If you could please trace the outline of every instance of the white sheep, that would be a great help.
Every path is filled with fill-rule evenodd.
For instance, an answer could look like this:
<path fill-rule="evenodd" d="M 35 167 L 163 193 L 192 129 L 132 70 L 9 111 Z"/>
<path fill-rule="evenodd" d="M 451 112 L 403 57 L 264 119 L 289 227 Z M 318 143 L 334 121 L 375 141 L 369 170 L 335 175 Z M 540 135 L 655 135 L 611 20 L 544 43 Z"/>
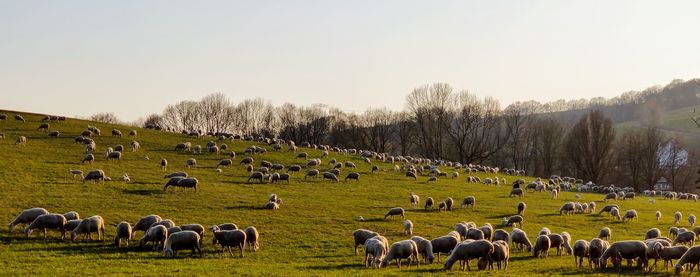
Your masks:
<path fill-rule="evenodd" d="M 121 241 L 124 238 L 126 242 L 126 246 L 129 246 L 129 241 L 133 238 L 133 234 L 132 227 L 128 222 L 123 221 L 116 225 L 116 232 L 114 242 L 115 247 L 120 247 Z"/>
<path fill-rule="evenodd" d="M 43 230 L 44 238 L 48 237 L 47 236 L 47 229 L 58 229 L 61 233 L 61 239 L 65 239 L 65 225 L 67 221 L 63 215 L 59 214 L 44 214 L 39 216 L 28 226 L 24 230 L 25 237 L 29 237 L 35 229 Z"/>
<path fill-rule="evenodd" d="M 412 236 L 413 234 L 413 224 L 411 220 L 405 220 L 404 223 L 404 231 L 407 236 Z"/>
<path fill-rule="evenodd" d="M 192 254 L 193 256 L 197 250 L 202 258 L 202 251 L 200 247 L 200 243 L 201 239 L 200 235 L 196 232 L 188 230 L 177 232 L 169 235 L 165 242 L 163 252 L 165 257 L 177 257 L 177 250 L 181 250 L 192 249 Z"/>
<path fill-rule="evenodd" d="M 99 240 L 103 240 L 104 238 L 105 224 L 103 218 L 97 215 L 83 219 L 80 223 L 71 233 L 71 240 L 75 242 L 80 234 L 86 235 L 89 240 L 92 240 L 91 233 L 96 232 Z"/>
<path fill-rule="evenodd" d="M 49 214 L 49 213 L 46 209 L 35 207 L 37 208 L 32 208 L 24 210 L 11 222 L 9 224 L 9 233 L 11 234 L 16 226 L 20 224 L 30 224 L 38 217 L 42 215 Z"/>

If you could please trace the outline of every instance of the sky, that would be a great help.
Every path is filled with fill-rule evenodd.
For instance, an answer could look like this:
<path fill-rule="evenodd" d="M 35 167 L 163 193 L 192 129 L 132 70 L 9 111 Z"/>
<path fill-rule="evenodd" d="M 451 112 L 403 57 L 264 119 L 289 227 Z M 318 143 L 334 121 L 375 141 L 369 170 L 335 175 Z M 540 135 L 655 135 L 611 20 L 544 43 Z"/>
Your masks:
<path fill-rule="evenodd" d="M 436 82 L 450 83 L 456 90 L 467 90 L 479 97 L 494 96 L 504 106 L 516 101 L 613 97 L 627 91 L 666 84 L 673 80 L 700 77 L 700 1 L 329 1 L 202 1 L 118 0 L 90 1 L 0 0 L 0 108 L 50 114 L 87 116 L 99 112 L 114 112 L 121 120 L 133 120 L 151 113 L 159 113 L 168 105 L 183 100 L 197 100 L 210 93 L 222 92 L 235 102 L 260 96 L 277 105 L 287 102 L 303 105 L 321 103 L 347 111 L 360 112 L 368 108 L 404 109 L 406 95 L 415 87 Z"/>

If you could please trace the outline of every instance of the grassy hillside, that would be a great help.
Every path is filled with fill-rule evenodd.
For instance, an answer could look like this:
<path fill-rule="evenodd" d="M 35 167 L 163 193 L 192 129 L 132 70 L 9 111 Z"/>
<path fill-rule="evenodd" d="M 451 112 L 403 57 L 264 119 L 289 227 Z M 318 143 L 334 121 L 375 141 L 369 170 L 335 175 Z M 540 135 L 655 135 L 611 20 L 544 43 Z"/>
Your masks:
<path fill-rule="evenodd" d="M 65 122 L 51 122 L 50 130 L 60 130 L 60 138 L 50 138 L 37 130 L 42 116 L 25 114 L 27 123 L 13 121 L 11 112 L 1 111 L 11 118 L 0 122 L 0 131 L 6 138 L 0 141 L 0 222 L 9 223 L 22 209 L 41 206 L 56 214 L 74 210 L 84 217 L 99 214 L 107 221 L 107 241 L 70 243 L 59 240 L 56 232 L 50 232 L 48 241 L 34 235 L 28 239 L 19 233 L 9 234 L 4 227 L 0 248 L 4 275 L 100 274 L 139 275 L 301 275 L 397 275 L 409 272 L 415 274 L 459 274 L 457 270 L 445 272 L 441 263 L 410 268 L 364 269 L 362 255 L 353 255 L 351 232 L 359 228 L 367 228 L 383 234 L 392 242 L 404 239 L 402 220 L 383 220 L 384 213 L 391 207 L 400 206 L 407 209 L 407 218 L 415 223 L 414 233 L 430 239 L 447 234 L 458 221 L 472 221 L 480 225 L 489 221 L 498 229 L 502 217 L 513 215 L 520 200 L 528 203 L 524 228 L 533 242 L 538 231 L 545 226 L 556 232 L 569 231 L 574 239 L 591 240 L 604 225 L 613 228 L 613 240 L 641 239 L 648 228 L 657 227 L 666 231 L 672 224 L 672 213 L 682 211 L 685 218 L 698 210 L 698 203 L 661 200 L 649 205 L 645 197 L 618 202 L 623 210 L 635 208 L 640 214 L 639 222 L 626 223 L 616 222 L 607 216 L 589 215 L 558 216 L 558 208 L 564 201 L 575 201 L 574 193 L 562 192 L 556 201 L 547 193 L 527 193 L 523 199 L 507 198 L 510 186 L 490 186 L 466 183 L 464 172 L 459 179 L 441 179 L 436 183 L 426 183 L 426 176 L 413 181 L 391 171 L 392 164 L 380 163 L 381 172 L 372 175 L 359 157 L 331 154 L 329 158 L 356 162 L 362 175 L 360 183 L 331 183 L 320 179 L 304 181 L 301 174 L 294 176 L 290 184 L 248 184 L 244 166 L 235 166 L 216 173 L 213 166 L 226 155 L 179 153 L 173 150 L 176 143 L 188 141 L 204 145 L 209 139 L 188 138 L 182 135 L 138 129 L 141 151 L 134 153 L 127 151 L 122 161 L 105 161 L 104 156 L 98 154 L 96 163 L 83 165 L 84 147 L 73 143 L 73 139 L 89 124 L 98 126 L 104 135 L 96 138 L 99 153 L 116 144 L 128 145 L 133 138 L 115 138 L 108 135 L 110 130 L 116 127 L 126 134 L 130 128 L 70 119 Z M 220 248 L 206 244 L 204 258 L 190 258 L 185 251 L 176 259 L 162 258 L 162 253 L 143 250 L 135 246 L 116 249 L 110 245 L 116 223 L 126 220 L 132 223 L 147 214 L 158 214 L 179 224 L 198 223 L 207 226 L 227 222 L 236 223 L 239 227 L 256 226 L 260 233 L 261 249 L 242 258 L 221 255 Z M 507 272 L 486 271 L 473 273 L 481 275 L 578 275 L 600 273 L 584 269 L 575 269 L 572 256 L 556 257 L 553 250 L 546 260 L 530 258 L 529 253 L 514 252 Z M 439 201 L 451 196 L 458 204 L 464 196 L 473 195 L 478 199 L 475 210 L 459 209 L 447 212 L 426 212 L 421 209 L 409 209 L 409 192 L 419 194 L 423 202 L 429 195 Z M 161 157 L 170 160 L 169 172 L 184 170 L 201 181 L 201 191 L 161 190 L 165 180 L 159 166 Z M 102 169 L 114 180 L 126 172 L 131 176 L 132 182 L 111 181 L 104 184 L 82 184 L 68 173 L 68 169 Z M 256 158 L 256 167 L 261 160 L 288 165 L 305 162 L 289 152 L 269 152 Z M 270 193 L 276 193 L 285 201 L 280 210 L 260 210 Z M 239 153 L 253 142 L 226 142 L 230 148 Z M 604 205 L 600 194 L 582 194 L 582 201 L 598 201 L 599 208 Z M 184 161 L 192 156 L 198 160 L 199 168 L 190 170 L 184 169 Z M 27 145 L 16 146 L 12 143 L 18 134 L 28 137 Z M 659 224 L 653 218 L 657 209 L 665 215 Z M 321 157 L 321 151 L 302 149 L 314 157 Z M 627 270 L 622 273 L 639 274 L 638 270 Z M 212 235 L 208 232 L 204 240 L 209 241 Z M 474 174 L 483 178 L 494 175 Z M 498 175 L 511 181 L 514 177 Z M 362 215 L 367 221 L 357 221 Z M 606 273 L 618 273 L 609 268 Z M 350 171 L 343 169 L 342 176 Z"/>

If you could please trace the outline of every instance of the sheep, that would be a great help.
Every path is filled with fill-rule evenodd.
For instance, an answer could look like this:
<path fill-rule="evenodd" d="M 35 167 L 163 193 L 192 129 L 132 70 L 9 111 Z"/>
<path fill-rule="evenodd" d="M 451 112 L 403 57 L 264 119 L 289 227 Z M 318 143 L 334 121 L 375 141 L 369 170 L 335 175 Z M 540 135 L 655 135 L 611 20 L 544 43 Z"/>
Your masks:
<path fill-rule="evenodd" d="M 598 238 L 603 239 L 607 241 L 610 241 L 612 233 L 611 229 L 608 227 L 603 227 L 599 232 Z"/>
<path fill-rule="evenodd" d="M 541 235 L 547 235 L 551 234 L 551 230 L 549 228 L 545 227 L 543 227 L 540 231 L 538 235 L 538 236 Z"/>
<path fill-rule="evenodd" d="M 496 229 L 493 233 L 492 237 L 492 241 L 496 241 L 500 240 L 505 242 L 508 243 L 510 242 L 510 234 L 505 231 L 506 230 L 500 229 Z"/>
<path fill-rule="evenodd" d="M 185 167 L 190 168 L 197 168 L 197 163 L 196 159 L 192 158 L 190 158 L 185 161 Z"/>
<path fill-rule="evenodd" d="M 484 235 L 484 239 L 489 240 L 493 239 L 492 238 L 493 232 L 493 228 L 491 224 L 489 223 L 485 223 L 484 226 L 478 228 L 483 234 Z"/>
<path fill-rule="evenodd" d="M 70 211 L 63 214 L 63 215 L 66 219 L 67 220 L 75 220 L 80 219 L 80 218 L 79 214 L 75 211 Z"/>
<path fill-rule="evenodd" d="M 475 205 L 475 197 L 473 196 L 468 196 L 464 198 L 460 206 L 462 208 L 469 207 L 473 209 Z"/>
<path fill-rule="evenodd" d="M 620 208 L 619 206 L 615 204 L 610 204 L 612 205 L 607 205 L 600 210 L 598 214 L 600 215 L 601 214 L 604 212 L 610 213 L 613 208 L 619 209 Z"/>
<path fill-rule="evenodd" d="M 526 233 L 522 230 L 517 228 L 514 228 L 510 235 L 511 241 L 512 244 L 514 248 L 522 250 L 525 249 L 529 252 L 532 250 L 532 244 L 528 238 Z"/>
<path fill-rule="evenodd" d="M 55 131 L 51 131 L 47 133 L 47 137 L 51 137 L 55 138 L 60 136 L 60 133 L 61 132 L 53 130 Z"/>
<path fill-rule="evenodd" d="M 155 223 L 162 221 L 161 217 L 157 215 L 147 215 L 149 216 L 145 216 L 138 220 L 136 224 L 134 225 L 132 230 L 135 234 L 136 231 L 143 231 L 145 232 Z"/>
<path fill-rule="evenodd" d="M 67 221 L 63 215 L 59 214 L 43 214 L 38 216 L 24 229 L 24 233 L 26 237 L 29 237 L 34 230 L 37 229 L 43 230 L 44 238 L 48 237 L 47 236 L 47 229 L 58 229 L 61 233 L 61 239 L 65 239 L 65 225 Z"/>
<path fill-rule="evenodd" d="M 451 269 L 455 262 L 460 261 L 464 261 L 465 262 L 461 265 L 463 271 L 465 266 L 470 271 L 469 261 L 472 259 L 478 259 L 482 258 L 488 260 L 490 264 L 492 261 L 491 255 L 494 251 L 494 247 L 492 243 L 488 241 L 481 240 L 474 241 L 457 245 L 447 259 L 444 267 L 447 271 Z"/>
<path fill-rule="evenodd" d="M 114 151 L 112 152 L 108 152 L 105 154 L 105 158 L 108 160 L 121 160 L 122 156 L 122 153 L 118 151 Z"/>
<path fill-rule="evenodd" d="M 583 266 L 583 259 L 589 257 L 589 242 L 584 240 L 577 240 L 574 244 L 573 249 L 573 253 L 575 260 L 575 267 L 578 268 L 582 268 Z M 589 259 L 589 263 L 590 265 L 590 261 Z"/>
<path fill-rule="evenodd" d="M 451 235 L 439 237 L 430 241 L 433 251 L 433 253 L 437 253 L 438 262 L 440 262 L 440 254 L 442 253 L 449 254 L 455 247 L 459 242 L 459 238 Z"/>
<path fill-rule="evenodd" d="M 694 241 L 696 237 L 696 236 L 694 232 L 687 231 L 685 232 L 679 233 L 673 241 L 672 245 L 683 244 L 688 243 L 691 247 L 694 245 Z"/>
<path fill-rule="evenodd" d="M 382 260 L 388 251 L 388 246 L 385 238 L 380 236 L 376 236 L 367 240 L 365 246 L 365 264 L 368 269 L 373 263 L 376 269 L 381 265 Z M 372 259 L 369 258 L 372 257 Z"/>
<path fill-rule="evenodd" d="M 678 261 L 674 269 L 675 274 L 677 275 L 684 271 L 684 265 L 689 264 L 691 269 L 690 273 L 692 274 L 692 270 L 693 270 L 695 266 L 698 266 L 700 272 L 700 246 L 695 246 L 688 249 L 681 257 Z"/>
<path fill-rule="evenodd" d="M 324 172 L 323 174 L 323 178 L 326 179 L 327 179 L 332 182 L 339 182 L 339 181 L 338 177 L 334 174 L 330 172 Z"/>
<path fill-rule="evenodd" d="M 420 201 L 420 197 L 412 192 L 411 191 L 409 195 L 410 207 L 414 207 L 414 208 L 418 206 Z"/>
<path fill-rule="evenodd" d="M 606 202 L 608 202 L 608 200 L 617 200 L 618 196 L 617 194 L 613 192 L 614 193 L 609 193 L 606 195 L 605 196 L 603 200 Z"/>
<path fill-rule="evenodd" d="M 99 180 L 104 184 L 105 179 L 106 181 L 106 176 L 103 170 L 92 170 L 94 171 L 90 171 L 84 176 L 83 180 L 83 184 L 84 183 L 88 181 L 94 181 Z"/>
<path fill-rule="evenodd" d="M 632 209 L 631 210 L 627 210 L 624 215 L 622 219 L 622 221 L 629 220 L 627 221 L 637 220 L 638 222 L 638 216 L 636 210 Z"/>
<path fill-rule="evenodd" d="M 190 151 L 192 147 L 192 146 L 190 142 L 186 142 L 184 143 L 180 143 L 175 146 L 175 151 Z"/>
<path fill-rule="evenodd" d="M 689 225 L 692 227 L 694 226 L 696 218 L 692 213 L 688 218 Z"/>
<path fill-rule="evenodd" d="M 415 242 L 418 247 L 418 251 L 422 258 L 423 258 L 423 262 L 427 264 L 432 264 L 434 260 L 433 249 L 433 247 L 431 241 L 419 236 L 414 236 L 410 238 Z"/>
<path fill-rule="evenodd" d="M 522 202 L 519 202 L 517 206 L 517 214 L 521 216 L 525 215 L 524 214 L 524 212 L 527 206 L 526 207 L 526 203 Z"/>
<path fill-rule="evenodd" d="M 411 220 L 405 220 L 404 223 L 404 231 L 407 236 L 412 236 L 413 234 L 413 224 Z"/>
<path fill-rule="evenodd" d="M 140 145 L 139 142 L 136 141 L 132 141 L 130 144 L 130 145 L 132 152 L 136 152 L 140 149 Z"/>
<path fill-rule="evenodd" d="M 420 262 L 418 256 L 418 246 L 414 241 L 409 239 L 393 243 L 390 248 L 387 254 L 381 262 L 380 267 L 385 267 L 390 265 L 391 261 L 396 260 L 398 268 L 401 268 L 401 259 L 407 259 L 409 263 L 408 266 L 410 267 L 412 260 L 416 260 L 416 266 L 419 266 Z"/>
<path fill-rule="evenodd" d="M 570 214 L 574 214 L 575 208 L 575 206 L 573 202 L 567 202 L 562 205 L 559 210 L 560 215 L 567 214 L 572 215 Z"/>
<path fill-rule="evenodd" d="M 173 173 L 172 173 L 164 175 L 164 178 L 168 178 L 181 177 L 188 177 L 188 174 L 185 172 L 175 172 Z"/>
<path fill-rule="evenodd" d="M 470 228 L 467 230 L 466 239 L 481 240 L 485 239 L 485 236 L 483 232 L 479 229 L 474 228 Z"/>
<path fill-rule="evenodd" d="M 20 114 L 15 114 L 14 117 L 16 121 L 19 121 L 26 122 L 26 121 L 23 116 L 19 115 Z"/>
<path fill-rule="evenodd" d="M 503 267 L 504 270 L 507 270 L 508 262 L 510 254 L 510 250 L 507 243 L 502 241 L 496 241 L 492 243 L 494 250 L 490 257 L 491 261 L 484 258 L 480 258 L 478 262 L 479 268 L 481 270 L 485 269 L 488 264 L 490 269 L 493 269 L 493 262 L 496 262 L 499 270 Z"/>
<path fill-rule="evenodd" d="M 556 251 L 558 256 L 561 256 L 563 252 L 564 246 L 564 239 L 561 235 L 557 234 L 547 234 L 549 235 L 545 235 L 549 238 L 550 242 L 550 249 L 554 248 L 554 249 L 558 250 Z"/>
<path fill-rule="evenodd" d="M 416 174 L 412 171 L 407 171 L 405 175 L 405 176 L 409 178 L 414 178 L 412 179 L 417 180 L 417 178 Z"/>
<path fill-rule="evenodd" d="M 79 235 L 82 234 L 86 236 L 90 240 L 92 240 L 91 235 L 93 232 L 97 232 L 98 240 L 103 240 L 104 238 L 105 223 L 102 217 L 98 215 L 97 215 L 83 219 L 80 223 L 71 233 L 71 240 L 76 241 Z"/>
<path fill-rule="evenodd" d="M 609 248 L 609 243 L 599 238 L 595 238 L 590 241 L 588 255 L 589 253 L 589 265 L 590 269 L 599 267 L 599 259 L 602 254 Z"/>
<path fill-rule="evenodd" d="M 661 231 L 657 228 L 650 228 L 645 234 L 645 240 L 651 239 L 658 238 L 661 236 Z"/>
<path fill-rule="evenodd" d="M 679 224 L 680 221 L 682 217 L 682 213 L 679 211 L 677 211 L 674 215 L 674 224 Z"/>
<path fill-rule="evenodd" d="M 28 139 L 24 136 L 18 136 L 16 139 L 14 144 L 17 145 L 22 145 L 26 144 L 27 140 Z"/>
<path fill-rule="evenodd" d="M 620 241 L 612 243 L 600 257 L 598 263 L 601 268 L 606 268 L 607 259 L 612 258 L 613 264 L 621 262 L 621 259 L 632 260 L 637 260 L 643 271 L 647 271 L 648 261 L 646 255 L 648 247 L 643 241 L 630 240 L 628 241 Z"/>
<path fill-rule="evenodd" d="M 524 196 L 523 190 L 520 188 L 516 188 L 512 189 L 509 195 L 509 197 L 513 197 L 517 196 L 522 197 Z"/>
<path fill-rule="evenodd" d="M 507 219 L 505 226 L 514 226 L 518 225 L 521 229 L 523 226 L 523 221 L 524 221 L 523 217 L 518 215 L 514 215 Z"/>
<path fill-rule="evenodd" d="M 449 210 L 451 210 L 454 202 L 455 201 L 451 198 L 449 197 L 444 201 L 446 205 L 446 209 Z"/>
<path fill-rule="evenodd" d="M 356 255 L 358 253 L 357 248 L 360 245 L 365 245 L 366 240 L 368 239 L 380 235 L 377 233 L 369 230 L 363 229 L 357 229 L 352 233 L 354 240 L 354 251 Z"/>
<path fill-rule="evenodd" d="M 621 220 L 621 218 L 620 213 L 618 208 L 612 208 L 610 212 L 610 214 L 613 218 L 617 220 Z"/>
<path fill-rule="evenodd" d="M 306 176 L 305 174 L 304 178 L 306 181 L 307 177 L 316 177 L 320 174 L 319 170 L 315 169 L 310 169 L 312 170 L 307 171 Z"/>
<path fill-rule="evenodd" d="M 36 208 L 32 208 L 24 210 L 17 216 L 15 217 L 13 221 L 9 223 L 9 233 L 11 234 L 14 230 L 15 226 L 22 224 L 31 224 L 34 220 L 40 216 L 45 215 L 50 213 L 44 208 L 34 207 Z"/>
<path fill-rule="evenodd" d="M 384 218 L 385 220 L 389 217 L 393 218 L 395 216 L 401 216 L 402 219 L 405 219 L 404 210 L 403 208 L 399 207 L 396 207 L 392 208 L 386 213 Z"/>
<path fill-rule="evenodd" d="M 167 230 L 169 235 L 174 233 L 181 232 L 182 230 L 182 228 L 178 226 L 174 226 L 172 227 L 168 227 Z"/>
<path fill-rule="evenodd" d="M 131 137 L 136 137 L 137 135 L 137 131 L 135 130 L 130 130 L 129 135 Z"/>
<path fill-rule="evenodd" d="M 551 195 L 552 199 L 557 199 L 558 195 L 558 190 L 555 189 L 551 191 Z"/>
<path fill-rule="evenodd" d="M 122 132 L 120 130 L 114 129 L 111 132 L 112 136 L 119 137 L 121 138 L 122 136 Z"/>
<path fill-rule="evenodd" d="M 177 177 L 173 177 L 165 184 L 163 190 L 166 191 L 168 187 L 172 186 L 177 187 L 183 188 L 183 190 L 189 188 L 193 188 L 195 193 L 197 192 L 199 186 L 199 182 L 198 179 L 194 178 Z"/>
<path fill-rule="evenodd" d="M 140 239 L 139 244 L 140 247 L 144 247 L 148 242 L 153 242 L 153 251 L 164 247 L 166 240 L 168 236 L 168 231 L 166 226 L 160 225 L 156 225 L 147 229 L 147 230 L 144 234 L 144 236 Z"/>
<path fill-rule="evenodd" d="M 157 222 L 152 223 L 148 228 L 160 225 L 162 225 L 168 228 L 170 228 L 176 226 L 176 225 L 173 220 L 169 219 L 164 219 Z"/>
<path fill-rule="evenodd" d="M 546 258 L 548 255 L 548 250 L 550 249 L 551 243 L 551 242 L 549 237 L 545 235 L 539 235 L 536 240 L 535 243 L 532 248 L 532 256 L 535 257 L 542 257 Z"/>
<path fill-rule="evenodd" d="M 197 250 L 202 258 L 202 251 L 200 247 L 200 243 L 201 239 L 199 234 L 193 231 L 186 230 L 180 232 L 174 233 L 169 235 L 165 242 L 163 252 L 165 257 L 177 257 L 177 250 L 182 250 L 191 249 L 193 256 Z"/>
<path fill-rule="evenodd" d="M 657 222 L 659 222 L 662 215 L 660 211 L 656 211 L 655 216 Z"/>
<path fill-rule="evenodd" d="M 132 227 L 128 222 L 124 221 L 123 221 L 116 225 L 116 232 L 114 242 L 115 247 L 120 247 L 121 241 L 123 239 L 125 239 L 127 248 L 129 245 L 129 241 L 133 238 L 133 234 Z"/>

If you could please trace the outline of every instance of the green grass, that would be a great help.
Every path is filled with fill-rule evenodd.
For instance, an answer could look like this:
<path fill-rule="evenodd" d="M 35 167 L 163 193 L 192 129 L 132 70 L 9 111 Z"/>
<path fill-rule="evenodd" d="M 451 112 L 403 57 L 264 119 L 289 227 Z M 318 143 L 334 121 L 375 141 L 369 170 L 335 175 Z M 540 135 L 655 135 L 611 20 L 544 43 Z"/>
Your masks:
<path fill-rule="evenodd" d="M 7 137 L 0 141 L 0 222 L 9 223 L 21 210 L 32 207 L 43 207 L 56 214 L 76 210 L 84 217 L 99 214 L 107 221 L 107 241 L 69 243 L 59 240 L 55 231 L 47 241 L 33 236 L 27 239 L 19 233 L 9 234 L 4 227 L 0 248 L 2 275 L 70 275 L 74 274 L 143 275 L 290 275 L 294 276 L 327 275 L 335 276 L 425 274 L 463 274 L 455 270 L 447 273 L 439 263 L 409 269 L 392 267 L 378 270 L 363 268 L 363 255 L 353 255 L 351 232 L 359 228 L 367 228 L 385 235 L 391 242 L 405 239 L 401 220 L 383 220 L 384 213 L 391 207 L 401 206 L 407 209 L 407 218 L 413 220 L 415 234 L 429 238 L 445 235 L 459 221 L 473 221 L 480 225 L 489 221 L 498 229 L 501 218 L 515 213 L 517 201 L 528 203 L 524 229 L 533 241 L 541 227 L 548 227 L 554 232 L 568 231 L 574 239 L 591 240 L 604 225 L 612 228 L 614 240 L 641 239 L 648 228 L 657 227 L 666 231 L 672 224 L 672 213 L 682 210 L 684 217 L 697 211 L 698 203 L 661 200 L 649 205 L 645 197 L 619 202 L 623 210 L 634 208 L 641 214 L 639 222 L 628 223 L 614 222 L 607 216 L 589 215 L 559 216 L 556 212 L 564 201 L 575 201 L 574 193 L 562 192 L 557 200 L 551 200 L 548 193 L 527 193 L 523 199 L 508 198 L 509 186 L 489 186 L 465 183 L 465 173 L 458 180 L 444 179 L 427 185 L 425 176 L 415 182 L 389 170 L 392 165 L 380 162 L 381 173 L 370 174 L 370 167 L 357 157 L 331 154 L 330 158 L 354 161 L 362 175 L 360 183 L 330 183 L 319 179 L 306 181 L 299 175 L 293 176 L 292 184 L 247 184 L 247 174 L 242 166 L 235 166 L 216 173 L 213 166 L 225 155 L 177 153 L 173 149 L 176 143 L 187 141 L 204 145 L 208 139 L 199 139 L 155 131 L 138 129 L 142 150 L 137 153 L 126 152 L 122 161 L 107 161 L 99 154 L 94 164 L 80 165 L 84 148 L 72 141 L 89 124 L 99 126 L 105 135 L 96 138 L 99 153 L 116 144 L 128 145 L 132 138 L 112 138 L 108 133 L 116 126 L 126 134 L 130 128 L 71 119 L 66 122 L 51 122 L 51 130 L 61 130 L 61 138 L 48 138 L 37 130 L 41 116 L 25 114 L 27 123 L 13 121 L 11 112 L 4 112 L 11 118 L 0 122 L 0 131 Z M 198 223 L 206 226 L 227 222 L 236 223 L 239 227 L 256 226 L 260 233 L 261 249 L 242 258 L 220 255 L 220 249 L 206 244 L 204 258 L 189 258 L 185 251 L 176 259 L 162 258 L 162 254 L 132 247 L 116 249 L 110 245 L 116 223 L 125 220 L 133 223 L 147 214 L 158 214 L 179 224 Z M 528 253 L 515 252 L 512 256 L 508 271 L 473 272 L 482 275 L 574 275 L 597 274 L 602 272 L 574 268 L 573 256 L 551 256 L 545 260 L 529 258 Z M 166 158 L 171 162 L 167 172 L 184 171 L 184 161 L 192 156 L 198 160 L 199 168 L 186 171 L 202 183 L 200 192 L 172 190 L 163 193 L 164 172 L 159 169 L 159 158 Z M 422 201 L 430 196 L 439 201 L 451 196 L 458 204 L 464 196 L 473 195 L 478 199 L 475 210 L 458 209 L 448 212 L 425 212 L 421 209 L 409 209 L 408 192 L 419 194 Z M 117 178 L 126 172 L 131 176 L 132 182 L 111 181 L 104 184 L 84 184 L 71 178 L 68 169 L 103 169 L 109 177 Z M 303 162 L 287 152 L 270 152 L 255 157 L 257 166 L 262 159 L 289 165 Z M 260 209 L 270 193 L 276 193 L 285 201 L 280 210 L 273 211 Z M 231 149 L 239 153 L 252 142 L 236 141 L 227 143 Z M 601 194 L 584 194 L 582 201 L 599 201 L 599 207 L 603 206 Z M 23 146 L 12 145 L 17 135 L 27 135 L 28 143 Z M 653 220 L 656 209 L 665 214 L 661 223 Z M 304 149 L 313 157 L 320 157 L 320 151 Z M 623 274 L 639 274 L 638 270 L 624 270 Z M 367 221 L 356 221 L 362 215 Z M 483 178 L 493 175 L 475 174 Z M 500 176 L 512 181 L 512 176 Z M 618 273 L 611 269 L 603 273 Z"/>

